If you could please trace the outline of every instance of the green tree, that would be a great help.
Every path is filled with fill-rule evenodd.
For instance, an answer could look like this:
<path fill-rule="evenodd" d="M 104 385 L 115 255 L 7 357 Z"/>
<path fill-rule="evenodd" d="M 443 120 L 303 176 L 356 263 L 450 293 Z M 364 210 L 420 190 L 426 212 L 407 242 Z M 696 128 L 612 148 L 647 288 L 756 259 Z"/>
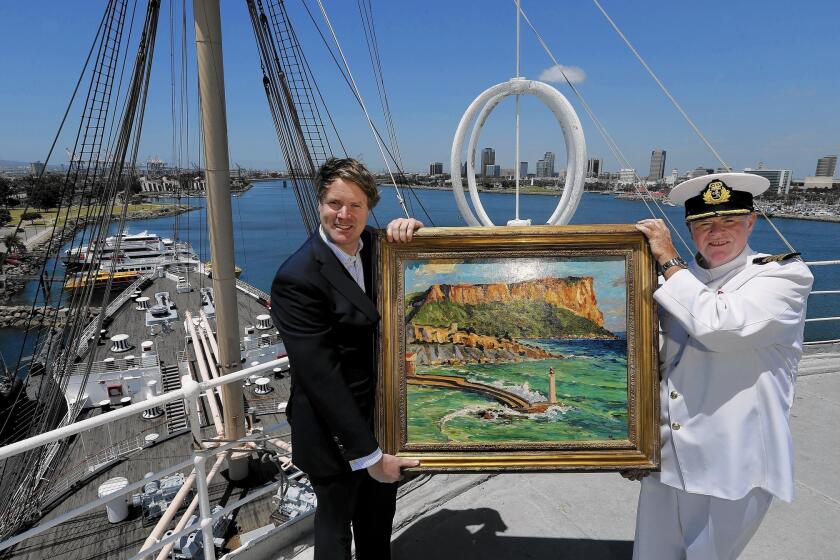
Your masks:
<path fill-rule="evenodd" d="M 30 179 L 25 185 L 25 191 L 29 201 L 29 205 L 34 207 L 43 209 L 56 207 L 60 201 L 63 188 L 63 180 L 58 176 L 52 174 L 45 175 L 40 179 Z"/>
<path fill-rule="evenodd" d="M 0 226 L 3 226 L 7 224 L 11 221 L 11 214 L 8 209 L 4 208 L 0 208 Z"/>
<path fill-rule="evenodd" d="M 17 252 L 25 252 L 26 248 L 22 240 L 19 235 L 15 232 L 6 235 L 2 238 L 2 242 L 6 247 L 8 253 Z"/>
<path fill-rule="evenodd" d="M 0 200 L 6 199 L 12 192 L 12 182 L 4 177 L 0 177 Z"/>

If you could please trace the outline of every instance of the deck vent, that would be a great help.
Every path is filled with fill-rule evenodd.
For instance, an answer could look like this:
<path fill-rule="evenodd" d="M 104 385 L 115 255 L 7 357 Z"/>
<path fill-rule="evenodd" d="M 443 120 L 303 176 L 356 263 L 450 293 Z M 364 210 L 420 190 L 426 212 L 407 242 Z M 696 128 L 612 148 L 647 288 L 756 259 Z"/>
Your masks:
<path fill-rule="evenodd" d="M 118 334 L 111 337 L 110 339 L 112 343 L 111 351 L 117 353 L 124 352 L 130 350 L 131 346 L 129 344 L 129 334 Z"/>
<path fill-rule="evenodd" d="M 144 296 L 143 297 L 139 297 L 135 300 L 137 304 L 135 309 L 142 311 L 148 310 L 149 305 L 148 303 L 151 298 Z"/>
<path fill-rule="evenodd" d="M 267 314 L 257 315 L 257 324 L 256 328 L 259 330 L 265 330 L 273 328 L 271 321 L 270 315 Z"/>
<path fill-rule="evenodd" d="M 107 502 L 105 506 L 109 522 L 114 523 L 118 523 L 124 520 L 128 517 L 128 504 L 125 495 L 120 495 Z M 98 487 L 98 498 L 102 498 L 120 491 L 124 489 L 128 486 L 128 480 L 124 477 L 116 477 L 107 480 Z"/>
<path fill-rule="evenodd" d="M 260 377 L 255 381 L 255 385 L 254 392 L 257 394 L 264 395 L 270 393 L 273 389 L 270 384 L 270 380 L 265 377 Z"/>
<path fill-rule="evenodd" d="M 145 393 L 145 400 L 149 400 L 157 395 L 157 380 L 150 380 L 146 382 Z M 154 407 L 143 411 L 142 416 L 145 419 L 151 419 L 160 417 L 163 413 L 162 408 Z"/>
<path fill-rule="evenodd" d="M 112 370 L 116 369 L 115 360 L 113 357 L 108 357 L 103 360 L 103 363 L 107 371 L 108 370 Z"/>

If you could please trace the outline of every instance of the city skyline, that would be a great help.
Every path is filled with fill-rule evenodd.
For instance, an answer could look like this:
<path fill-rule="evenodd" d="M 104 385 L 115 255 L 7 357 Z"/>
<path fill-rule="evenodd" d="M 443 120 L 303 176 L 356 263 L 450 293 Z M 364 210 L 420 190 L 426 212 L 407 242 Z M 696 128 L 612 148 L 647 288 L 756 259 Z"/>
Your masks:
<path fill-rule="evenodd" d="M 834 65 L 833 28 L 840 6 L 830 2 L 813 2 L 795 9 L 784 2 L 706 3 L 701 7 L 652 0 L 641 7 L 606 0 L 604 6 L 732 168 L 738 170 L 764 163 L 770 169 L 792 169 L 794 179 L 813 175 L 816 159 L 840 152 L 836 130 L 840 111 L 832 96 L 840 84 L 840 76 L 823 70 Z M 441 19 L 427 17 L 448 5 L 437 1 L 401 7 L 388 3 L 373 5 L 384 80 L 406 171 L 426 171 L 430 161 L 440 161 L 450 173 L 450 148 L 456 125 L 465 109 L 482 90 L 514 76 L 514 9 L 511 2 L 465 1 Z M 557 6 L 525 1 L 521 4 L 563 65 L 570 67 L 577 87 L 635 169 L 648 169 L 652 149 L 667 149 L 667 169 L 717 168 L 722 166 L 675 111 L 592 5 Z M 43 161 L 82 65 L 105 0 L 80 4 L 56 2 L 0 5 L 0 40 L 6 54 L 0 62 L 5 87 L 0 93 L 0 160 Z M 258 58 L 244 4 L 227 2 L 222 4 L 231 163 L 253 168 L 285 169 L 262 89 Z M 385 168 L 361 114 L 302 8 L 291 2 L 288 8 L 299 29 L 299 36 L 351 156 L 359 157 L 377 171 Z M 173 164 L 167 8 L 163 6 L 157 55 L 139 157 L 142 162 L 156 155 Z M 560 128 L 547 108 L 530 96 L 522 97 L 521 159 L 533 166 L 548 151 L 556 154 L 555 172 L 564 170 L 566 149 Z M 331 4 L 328 8 L 342 43 L 373 119 L 385 131 L 356 6 Z M 488 118 L 478 145 L 494 147 L 503 168 L 515 168 L 512 100 L 505 100 Z M 582 122 L 589 157 L 603 159 L 603 169 L 616 171 L 626 166 L 615 158 L 567 85 L 551 81 L 572 102 Z M 522 75 L 534 79 L 557 80 L 552 64 L 523 22 L 522 35 Z M 703 14 L 720 11 L 729 15 L 715 25 L 714 35 L 685 33 L 687 22 L 703 20 Z M 66 163 L 65 149 L 73 141 L 61 138 L 50 163 Z M 790 31 L 780 38 L 765 31 L 782 17 Z M 181 166 L 199 162 L 194 135 Z M 430 62 L 437 67 L 434 80 L 420 74 L 415 68 Z M 196 102 L 191 101 L 190 131 L 197 131 Z M 78 122 L 79 110 L 70 112 L 69 127 Z M 473 60 L 494 60 L 493 64 L 472 65 Z M 188 80 L 190 96 L 196 95 L 194 81 Z M 406 25 L 407 21 L 424 21 L 423 25 Z"/>

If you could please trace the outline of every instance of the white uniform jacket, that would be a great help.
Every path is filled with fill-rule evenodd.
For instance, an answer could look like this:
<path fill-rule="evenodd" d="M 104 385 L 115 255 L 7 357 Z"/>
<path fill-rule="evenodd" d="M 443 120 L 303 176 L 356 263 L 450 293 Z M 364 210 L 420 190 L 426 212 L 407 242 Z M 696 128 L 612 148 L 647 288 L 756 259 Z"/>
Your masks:
<path fill-rule="evenodd" d="M 814 278 L 805 264 L 796 259 L 754 265 L 753 258 L 760 256 L 748 247 L 735 259 L 715 269 L 704 269 L 693 261 L 688 269 L 675 272 L 653 295 L 660 306 L 661 334 L 661 401 L 662 469 L 659 477 L 663 483 L 693 493 L 709 495 L 725 499 L 740 499 L 757 486 L 787 502 L 793 499 L 793 449 L 788 417 L 794 394 L 794 383 L 801 354 L 806 303 Z"/>

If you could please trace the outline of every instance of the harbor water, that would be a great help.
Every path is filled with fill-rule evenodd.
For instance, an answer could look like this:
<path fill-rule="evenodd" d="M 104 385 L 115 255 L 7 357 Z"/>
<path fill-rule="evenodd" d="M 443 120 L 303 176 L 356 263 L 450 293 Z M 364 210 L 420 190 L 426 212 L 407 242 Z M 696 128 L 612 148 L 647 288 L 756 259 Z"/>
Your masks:
<path fill-rule="evenodd" d="M 243 270 L 242 279 L 268 292 L 276 267 L 303 242 L 306 237 L 292 187 L 284 188 L 282 180 L 255 182 L 249 190 L 233 199 L 233 209 L 236 262 Z M 203 260 L 210 260 L 204 199 L 181 199 L 180 203 L 194 205 L 198 209 L 184 214 L 129 222 L 128 231 L 133 234 L 144 230 L 190 242 Z M 785 219 L 779 219 L 774 222 L 793 247 L 808 261 L 837 259 L 840 223 Z M 594 193 L 584 193 L 571 224 L 630 223 L 652 215 L 646 204 L 637 200 L 623 200 Z M 459 215 L 451 190 L 414 190 L 403 194 L 410 212 L 427 225 L 444 226 L 463 226 L 467 224 Z M 532 219 L 534 224 L 545 223 L 559 201 L 559 195 L 524 195 L 520 197 L 520 217 Z M 495 223 L 502 224 L 514 214 L 514 195 L 505 193 L 482 193 L 482 202 L 487 213 Z M 771 254 L 789 250 L 765 220 L 759 220 L 749 243 L 755 250 Z M 381 200 L 370 217 L 371 226 L 384 227 L 391 219 L 403 215 L 392 187 L 383 186 Z M 686 242 L 685 246 L 675 234 L 675 244 L 683 257 L 690 258 L 693 247 L 683 220 L 683 207 L 660 206 Z M 840 298 L 836 295 L 816 295 L 809 299 L 809 317 L 840 316 Z M 0 334 L 0 349 L 11 367 L 17 359 L 24 336 L 22 332 L 5 328 Z M 836 290 L 840 284 L 840 266 L 814 267 L 815 290 Z M 837 320 L 807 324 L 805 340 L 840 339 Z M 33 280 L 6 303 L 12 305 L 31 304 L 39 287 Z M 51 299 L 54 304 L 61 290 L 54 286 Z M 653 207 L 655 217 L 661 217 L 660 210 Z M 60 272 L 61 264 L 52 262 L 56 267 Z"/>

